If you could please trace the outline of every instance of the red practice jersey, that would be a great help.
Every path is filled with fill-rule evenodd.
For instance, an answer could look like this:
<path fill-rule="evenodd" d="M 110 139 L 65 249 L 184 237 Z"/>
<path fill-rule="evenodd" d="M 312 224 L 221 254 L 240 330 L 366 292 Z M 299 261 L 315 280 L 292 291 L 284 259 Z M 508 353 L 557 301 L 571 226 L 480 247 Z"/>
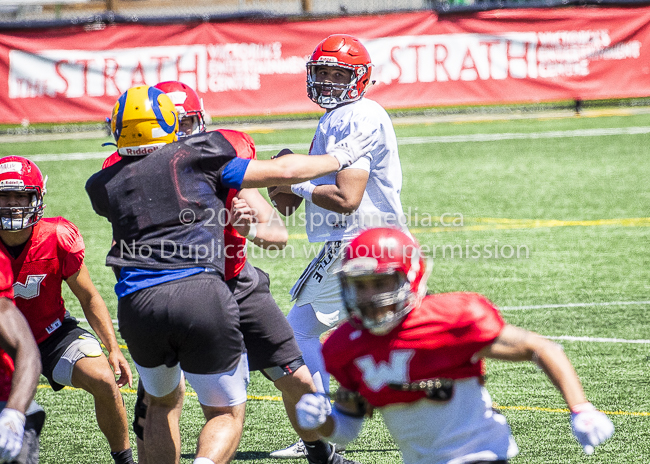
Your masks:
<path fill-rule="evenodd" d="M 224 269 L 225 280 L 229 280 L 239 275 L 246 262 L 246 238 L 241 236 L 229 223 L 224 229 L 225 271 Z M 223 129 L 215 131 L 222 134 L 224 137 L 235 149 L 237 157 L 244 159 L 256 159 L 256 152 L 254 143 L 252 139 L 248 134 L 238 131 Z M 102 168 L 103 170 L 121 160 L 121 156 L 115 151 L 112 155 L 105 159 Z M 228 210 L 231 210 L 232 202 L 238 191 L 230 188 L 225 205 Z"/>
<path fill-rule="evenodd" d="M 347 322 L 340 326 L 323 344 L 323 353 L 327 370 L 347 389 L 358 392 L 374 406 L 379 407 L 397 403 L 411 403 L 425 398 L 425 392 L 398 391 L 387 386 L 392 383 L 401 384 L 436 378 L 462 379 L 484 375 L 483 360 L 472 359 L 476 353 L 493 342 L 505 324 L 498 311 L 488 299 L 479 294 L 458 292 L 426 296 L 419 307 L 410 312 L 399 326 L 384 336 L 376 336 L 365 330 L 357 329 Z"/>
<path fill-rule="evenodd" d="M 11 384 L 14 368 L 14 363 L 7 353 L 0 349 L 0 401 L 7 401 L 11 388 Z M 4 297 L 13 300 L 13 276 L 9 259 L 0 253 L 0 298 Z"/>
<path fill-rule="evenodd" d="M 14 259 L 8 252 L 4 245 L 0 241 L 0 253 L 10 259 L 14 282 L 13 286 L 16 306 L 21 310 L 28 322 L 37 343 L 43 342 L 55 330 L 61 325 L 65 312 L 64 302 L 61 295 L 61 282 L 79 271 L 83 263 L 85 249 L 83 240 L 76 226 L 62 217 L 41 219 L 33 228 L 32 234 L 18 258 Z"/>

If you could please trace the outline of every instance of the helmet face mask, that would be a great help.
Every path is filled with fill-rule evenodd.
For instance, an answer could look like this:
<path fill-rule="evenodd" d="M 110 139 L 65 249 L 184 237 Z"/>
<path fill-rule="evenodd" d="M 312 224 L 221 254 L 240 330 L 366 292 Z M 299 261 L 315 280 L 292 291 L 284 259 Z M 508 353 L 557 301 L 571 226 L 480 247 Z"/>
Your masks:
<path fill-rule="evenodd" d="M 335 34 L 319 43 L 307 64 L 307 88 L 309 98 L 323 108 L 332 109 L 344 104 L 358 100 L 364 95 L 366 88 L 370 83 L 371 67 L 372 66 L 368 52 L 358 39 L 348 35 L 340 34 Z M 322 82 L 317 76 L 318 70 L 324 67 L 330 67 L 345 70 L 350 73 L 349 82 L 345 83 Z"/>
<path fill-rule="evenodd" d="M 198 133 L 205 131 L 205 126 L 200 124 L 199 116 L 195 115 L 180 117 L 178 137 L 180 138 L 189 136 Z"/>
<path fill-rule="evenodd" d="M 178 126 L 178 112 L 170 99 L 164 92 L 154 87 L 138 86 L 130 89 L 120 96 L 114 107 L 111 119 L 111 129 L 117 144 L 119 154 L 123 156 L 140 156 L 148 154 L 167 144 L 177 140 Z"/>
<path fill-rule="evenodd" d="M 164 92 L 169 97 L 176 108 L 179 118 L 179 127 L 178 138 L 192 135 L 198 133 L 205 132 L 206 128 L 205 119 L 205 113 L 202 100 L 196 91 L 186 84 L 179 81 L 166 81 L 155 85 L 154 87 Z"/>
<path fill-rule="evenodd" d="M 412 310 L 417 307 L 426 293 L 426 282 L 430 267 L 421 254 L 418 244 L 410 237 L 398 230 L 387 228 L 377 228 L 364 231 L 351 242 L 345 249 L 340 276 L 344 304 L 351 317 L 350 321 L 355 327 L 368 330 L 375 335 L 384 335 L 396 328 Z"/>
<path fill-rule="evenodd" d="M 32 162 L 23 157 L 11 156 L 0 159 L 0 198 L 0 230 L 19 231 L 35 225 L 43 216 L 44 207 L 43 196 L 46 191 L 46 182 L 37 166 Z"/>
<path fill-rule="evenodd" d="M 412 296 L 409 290 L 410 286 L 404 273 L 398 272 L 397 273 L 375 274 L 352 277 L 347 277 L 343 280 L 342 285 L 346 305 L 353 316 L 352 323 L 357 327 L 366 329 L 376 335 L 382 335 L 389 332 L 398 325 L 401 321 L 412 309 Z"/>

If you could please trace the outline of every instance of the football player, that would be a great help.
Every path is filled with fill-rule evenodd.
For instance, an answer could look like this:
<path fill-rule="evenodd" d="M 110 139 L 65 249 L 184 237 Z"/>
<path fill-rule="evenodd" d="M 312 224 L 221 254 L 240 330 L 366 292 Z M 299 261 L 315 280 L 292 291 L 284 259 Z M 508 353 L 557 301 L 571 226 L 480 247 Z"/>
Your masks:
<path fill-rule="evenodd" d="M 131 370 L 119 347 L 110 316 L 104 302 L 91 280 L 88 270 L 83 261 L 85 248 L 83 240 L 76 226 L 62 217 L 43 218 L 45 186 L 46 181 L 37 166 L 28 159 L 16 156 L 0 158 L 0 252 L 10 260 L 13 272 L 16 305 L 26 317 L 41 352 L 43 374 L 56 392 L 66 386 L 81 388 L 93 394 L 97 421 L 109 444 L 111 455 L 118 464 L 133 463 L 129 441 L 126 413 L 119 388 L 132 382 Z M 94 335 L 78 326 L 77 322 L 66 310 L 61 294 L 61 285 L 64 280 L 79 301 L 89 323 L 108 351 L 108 359 L 103 353 L 100 343 Z"/>
<path fill-rule="evenodd" d="M 195 90 L 186 84 L 178 81 L 165 81 L 155 85 L 155 87 L 166 93 L 174 104 L 178 114 L 179 122 L 178 137 L 184 137 L 203 132 L 206 130 L 205 113 L 203 106 L 203 101 Z M 102 169 L 118 162 L 121 158 L 120 154 L 116 151 L 103 162 Z M 111 118 L 107 118 L 107 123 L 111 126 Z"/>
<path fill-rule="evenodd" d="M 364 416 L 375 407 L 379 409 L 388 429 L 399 447 L 405 464 L 440 464 L 454 462 L 470 464 L 505 463 L 519 451 L 505 418 L 492 408 L 492 402 L 484 384 L 484 358 L 512 361 L 533 361 L 542 369 L 561 393 L 571 412 L 571 423 L 574 435 L 587 454 L 612 435 L 614 428 L 610 419 L 587 401 L 579 378 L 561 347 L 539 335 L 504 322 L 495 306 L 482 295 L 462 292 L 426 295 L 427 264 L 414 240 L 399 231 L 387 227 L 364 231 L 346 247 L 340 275 L 343 299 L 351 317 L 330 335 L 322 347 L 326 367 L 342 387 L 333 409 L 327 396 L 310 394 L 303 396 L 297 407 L 299 424 L 303 427 L 317 429 L 323 436 L 340 443 L 349 442 L 359 433 Z"/>
<path fill-rule="evenodd" d="M 275 189 L 269 192 L 280 213 L 291 214 L 304 198 L 306 205 L 306 231 L 310 242 L 325 242 L 320 253 L 303 272 L 290 292 L 294 303 L 288 317 L 298 343 L 319 392 L 329 393 L 329 376 L 324 367 L 321 354 L 321 335 L 336 326 L 345 315 L 337 273 L 339 269 L 343 247 L 362 229 L 369 226 L 390 225 L 405 228 L 401 202 L 402 174 L 396 138 L 390 117 L 380 105 L 364 96 L 371 83 L 371 58 L 367 50 L 359 40 L 349 35 L 335 33 L 318 44 L 307 63 L 307 90 L 309 98 L 326 111 L 321 117 L 312 142 L 310 153 L 316 154 L 324 152 L 327 146 L 360 129 L 374 133 L 369 157 L 365 157 L 343 170 L 317 179 Z M 293 458 L 304 457 L 305 445 L 300 441 L 285 449 L 270 453 L 273 458 Z"/>
<path fill-rule="evenodd" d="M 39 458 L 39 435 L 45 419 L 45 412 L 33 401 L 41 370 L 41 364 L 39 351 L 28 324 L 24 317 L 13 303 L 13 275 L 10 262 L 4 255 L 0 254 L 0 462 L 10 462 L 16 464 L 28 464 L 37 463 Z"/>
<path fill-rule="evenodd" d="M 287 320 L 270 293 L 268 275 L 261 270 L 252 266 L 246 259 L 247 239 L 264 248 L 283 249 L 288 238 L 286 228 L 275 211 L 255 188 L 238 190 L 230 189 L 224 206 L 231 211 L 231 223 L 224 228 L 225 270 L 225 280 L 232 291 L 240 310 L 240 326 L 247 351 L 250 371 L 259 370 L 281 391 L 290 421 L 302 439 L 308 442 L 319 442 L 319 435 L 312 431 L 304 431 L 298 428 L 295 419 L 295 405 L 302 395 L 316 390 Z M 179 114 L 179 138 L 206 131 L 202 100 L 192 88 L 181 82 L 169 81 L 154 85 L 170 97 Z M 134 430 L 138 438 L 138 458 L 141 464 L 146 462 L 145 448 L 142 441 L 144 420 L 146 416 L 146 404 L 140 382 L 135 409 Z M 254 142 L 248 135 L 237 131 L 219 130 L 237 149 L 237 157 L 247 159 L 256 159 Z M 327 444 L 320 444 L 308 449 L 313 461 L 318 462 L 320 451 L 328 457 L 332 454 Z M 105 161 L 104 168 L 120 159 L 114 155 Z"/>
<path fill-rule="evenodd" d="M 113 110 L 112 127 L 121 160 L 93 175 L 85 185 L 94 210 L 111 221 L 115 243 L 107 256 L 107 264 L 120 269 L 117 286 L 119 326 L 140 375 L 148 400 L 144 431 L 147 461 L 158 463 L 177 462 L 180 458 L 179 404 L 182 397 L 182 372 L 196 392 L 207 420 L 199 436 L 195 464 L 229 462 L 236 451 L 243 427 L 248 366 L 240 325 L 239 308 L 224 278 L 225 271 L 223 238 L 225 203 L 230 189 L 255 188 L 303 181 L 343 169 L 365 154 L 371 138 L 360 131 L 331 146 L 321 157 L 290 155 L 274 160 L 264 161 L 236 157 L 244 135 L 205 132 L 177 140 L 178 113 L 171 99 L 155 87 L 139 86 L 130 89 L 119 98 Z"/>

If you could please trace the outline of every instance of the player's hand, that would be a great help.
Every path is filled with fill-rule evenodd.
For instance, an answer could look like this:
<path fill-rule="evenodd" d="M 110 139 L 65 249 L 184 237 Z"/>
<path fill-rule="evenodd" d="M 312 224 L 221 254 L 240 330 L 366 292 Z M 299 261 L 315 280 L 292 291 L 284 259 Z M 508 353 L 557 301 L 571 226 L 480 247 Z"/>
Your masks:
<path fill-rule="evenodd" d="M 304 394 L 296 406 L 296 415 L 299 426 L 306 430 L 313 430 L 324 424 L 331 411 L 331 404 L 329 399 L 326 395 L 317 393 L 318 394 Z"/>
<path fill-rule="evenodd" d="M 12 461 L 20 452 L 22 446 L 25 422 L 25 415 L 15 409 L 5 408 L 0 413 L 0 463 Z"/>
<path fill-rule="evenodd" d="M 234 229 L 242 236 L 246 237 L 250 231 L 251 224 L 257 223 L 257 211 L 253 208 L 250 207 L 247 201 L 238 197 L 233 197 L 232 202 L 230 222 Z"/>
<path fill-rule="evenodd" d="M 614 431 L 614 426 L 610 419 L 603 413 L 599 411 L 590 403 L 584 403 L 573 409 L 571 416 L 571 420 L 572 430 L 577 440 L 583 448 L 584 452 L 589 455 L 593 453 L 595 447 L 611 437 Z"/>
<path fill-rule="evenodd" d="M 128 384 L 131 389 L 133 385 L 133 375 L 127 360 L 119 349 L 116 349 L 108 354 L 108 361 L 116 377 L 116 383 L 119 389 Z"/>
<path fill-rule="evenodd" d="M 373 134 L 369 132 L 356 131 L 336 143 L 333 135 L 329 138 L 326 150 L 328 155 L 335 157 L 339 162 L 339 170 L 349 166 L 367 153 L 369 148 L 373 141 Z"/>

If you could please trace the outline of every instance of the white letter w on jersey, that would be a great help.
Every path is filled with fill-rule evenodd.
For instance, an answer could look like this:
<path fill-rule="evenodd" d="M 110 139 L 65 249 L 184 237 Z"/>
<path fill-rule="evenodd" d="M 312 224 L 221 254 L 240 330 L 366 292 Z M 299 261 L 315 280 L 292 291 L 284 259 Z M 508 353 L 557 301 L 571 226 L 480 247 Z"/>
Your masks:
<path fill-rule="evenodd" d="M 45 274 L 41 275 L 29 275 L 26 280 L 25 284 L 16 281 L 13 285 L 14 293 L 15 297 L 19 297 L 25 299 L 30 299 L 39 296 L 41 283 L 47 275 Z"/>
<path fill-rule="evenodd" d="M 405 383 L 409 381 L 408 368 L 409 363 L 415 352 L 412 350 L 395 350 L 390 353 L 388 362 L 381 361 L 375 365 L 374 358 L 370 355 L 359 358 L 355 360 L 355 364 L 363 374 L 363 381 L 371 390 L 376 392 L 380 390 L 389 383 Z"/>

